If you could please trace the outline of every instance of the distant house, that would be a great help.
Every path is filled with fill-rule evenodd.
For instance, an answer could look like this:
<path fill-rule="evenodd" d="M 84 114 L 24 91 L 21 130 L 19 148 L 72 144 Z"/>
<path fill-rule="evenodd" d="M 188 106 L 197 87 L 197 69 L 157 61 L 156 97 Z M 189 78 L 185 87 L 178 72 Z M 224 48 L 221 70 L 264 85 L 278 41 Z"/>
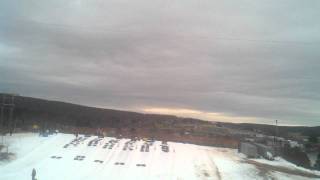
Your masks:
<path fill-rule="evenodd" d="M 259 157 L 258 150 L 257 146 L 253 144 L 246 142 L 241 142 L 239 145 L 239 152 L 244 154 L 249 158 L 257 158 Z"/>
<path fill-rule="evenodd" d="M 244 138 L 244 141 L 249 142 L 255 142 L 255 139 L 253 138 Z"/>
<path fill-rule="evenodd" d="M 287 140 L 289 141 L 287 141 L 290 147 L 292 148 L 296 147 L 301 148 L 303 148 L 303 145 L 298 143 L 297 141 Z"/>
<path fill-rule="evenodd" d="M 35 132 L 39 130 L 39 126 L 40 125 L 34 124 L 32 126 L 32 131 Z"/>
<path fill-rule="evenodd" d="M 256 136 L 254 137 L 259 138 L 265 138 L 267 136 L 263 134 L 258 134 L 260 133 L 254 135 Z"/>
<path fill-rule="evenodd" d="M 304 142 L 307 138 L 308 140 L 308 136 L 301 135 L 303 134 L 301 133 L 293 132 L 289 132 L 288 135 L 289 138 L 297 141 Z"/>
<path fill-rule="evenodd" d="M 287 140 L 281 137 L 267 136 L 264 143 L 265 144 L 268 146 L 279 147 L 283 147 L 287 142 Z"/>
<path fill-rule="evenodd" d="M 269 146 L 262 144 L 259 143 L 255 143 L 255 147 L 256 146 L 258 150 L 258 154 L 263 157 L 267 159 L 272 160 L 275 154 L 275 152 L 274 148 L 273 148 L 270 146 Z"/>
<path fill-rule="evenodd" d="M 275 158 L 273 158 L 276 154 L 275 149 L 271 146 L 265 145 L 265 144 L 250 142 L 241 142 L 239 145 L 238 150 L 239 152 L 244 154 L 249 158 L 254 158 L 263 157 L 266 159 L 272 160 Z"/>

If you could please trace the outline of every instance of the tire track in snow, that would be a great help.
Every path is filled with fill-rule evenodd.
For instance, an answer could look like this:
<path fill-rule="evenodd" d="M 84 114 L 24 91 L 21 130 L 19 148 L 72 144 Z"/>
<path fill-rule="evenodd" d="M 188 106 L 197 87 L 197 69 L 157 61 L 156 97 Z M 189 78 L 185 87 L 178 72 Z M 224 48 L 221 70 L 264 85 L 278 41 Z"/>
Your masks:
<path fill-rule="evenodd" d="M 210 161 L 212 166 L 213 166 L 213 168 L 215 171 L 216 176 L 218 180 L 221 180 L 222 179 L 221 176 L 219 169 L 212 158 L 210 156 L 206 150 L 205 153 L 206 155 Z"/>
<path fill-rule="evenodd" d="M 110 154 L 113 152 L 108 149 L 106 149 L 102 148 L 102 144 L 103 145 L 113 138 L 105 137 L 104 137 L 102 141 L 98 144 L 100 145 L 96 147 L 86 147 L 89 148 L 93 148 L 95 149 L 94 154 L 90 154 L 93 155 L 95 155 L 94 156 L 89 163 L 92 163 L 92 166 L 96 166 L 93 171 L 88 172 L 84 177 L 83 179 L 92 179 L 93 175 L 94 175 L 102 171 L 104 171 L 103 170 L 107 164 L 107 162 L 105 161 L 109 155 Z M 103 163 L 99 164 L 101 163 L 92 162 L 95 160 L 103 160 Z"/>

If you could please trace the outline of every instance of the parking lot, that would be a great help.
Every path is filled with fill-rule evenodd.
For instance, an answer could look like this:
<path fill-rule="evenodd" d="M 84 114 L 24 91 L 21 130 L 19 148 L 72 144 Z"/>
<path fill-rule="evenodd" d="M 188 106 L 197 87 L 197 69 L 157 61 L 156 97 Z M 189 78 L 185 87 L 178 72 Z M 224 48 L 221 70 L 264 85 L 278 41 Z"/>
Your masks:
<path fill-rule="evenodd" d="M 145 172 L 153 168 L 157 168 L 159 172 L 159 170 L 169 168 L 172 166 L 159 167 L 153 162 L 156 157 L 163 156 L 167 156 L 168 158 L 164 158 L 162 164 L 166 166 L 166 159 L 170 162 L 170 146 L 167 142 L 163 141 L 156 141 L 152 139 L 120 139 L 108 137 L 87 136 L 81 135 L 79 137 L 73 138 L 62 146 L 64 153 L 57 154 L 50 156 L 53 161 L 72 160 L 77 163 L 76 166 L 84 166 L 93 163 L 95 163 L 98 169 L 105 169 L 105 165 L 109 166 L 110 173 L 113 174 L 117 172 L 116 168 L 124 168 L 131 171 L 135 171 L 142 176 L 144 176 Z"/>
<path fill-rule="evenodd" d="M 246 163 L 246 159 L 240 155 L 233 149 L 201 146 L 189 144 L 160 141 L 149 139 L 119 139 L 112 137 L 108 137 L 88 136 L 80 135 L 76 138 L 71 134 L 62 134 L 46 137 L 40 137 L 36 134 L 23 134 L 24 140 L 17 136 L 10 137 L 11 149 L 17 153 L 16 159 L 9 163 L 1 166 L 0 170 L 1 180 L 21 180 L 30 178 L 30 173 L 34 167 L 37 171 L 37 179 L 62 180 L 100 180 L 104 179 L 121 180 L 194 180 L 199 179 L 203 180 L 222 179 L 257 179 L 257 175 L 260 171 L 260 166 L 257 168 L 254 163 Z M 266 175 L 261 174 L 261 178 L 276 177 L 280 175 L 272 172 Z M 295 178 L 294 174 L 289 177 Z"/>

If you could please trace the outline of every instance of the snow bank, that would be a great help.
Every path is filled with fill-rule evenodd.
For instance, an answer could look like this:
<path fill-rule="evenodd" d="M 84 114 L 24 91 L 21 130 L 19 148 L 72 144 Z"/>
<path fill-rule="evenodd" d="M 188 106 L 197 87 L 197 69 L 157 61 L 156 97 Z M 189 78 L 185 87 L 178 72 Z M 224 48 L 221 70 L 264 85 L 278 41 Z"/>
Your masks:
<path fill-rule="evenodd" d="M 280 157 L 277 157 L 273 160 L 275 161 L 271 161 L 264 159 L 254 159 L 254 161 L 259 162 L 265 164 L 276 166 L 289 168 L 293 170 L 299 170 L 310 173 L 317 175 L 319 175 L 320 177 L 320 171 L 305 169 L 307 168 L 300 167 L 294 164 L 287 161 Z"/>

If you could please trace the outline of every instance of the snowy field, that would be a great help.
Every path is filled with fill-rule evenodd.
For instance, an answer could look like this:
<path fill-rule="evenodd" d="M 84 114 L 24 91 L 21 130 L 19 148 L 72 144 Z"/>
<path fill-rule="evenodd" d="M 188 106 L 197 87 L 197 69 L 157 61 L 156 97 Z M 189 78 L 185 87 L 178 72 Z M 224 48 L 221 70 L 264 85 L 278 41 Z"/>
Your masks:
<path fill-rule="evenodd" d="M 98 138 L 97 136 L 85 137 L 80 135 L 76 140 L 75 135 L 65 134 L 60 134 L 47 137 L 40 137 L 36 134 L 28 133 L 26 134 L 15 134 L 11 137 L 5 137 L 5 141 L 9 146 L 10 151 L 16 153 L 15 159 L 9 162 L 1 162 L 0 167 L 0 180 L 30 180 L 32 168 L 36 168 L 38 180 L 150 180 L 205 180 L 224 179 L 228 180 L 233 179 L 237 180 L 264 179 L 316 179 L 318 178 L 297 175 L 274 170 L 266 172 L 254 164 L 248 163 L 246 158 L 233 149 L 208 147 L 179 143 L 154 141 L 132 141 L 129 139 L 118 139 L 110 137 Z M 309 171 L 295 166 L 281 159 L 271 162 L 264 160 L 250 160 L 260 164 L 266 164 L 273 167 L 284 167 L 294 171 L 299 170 L 310 174 L 319 175 L 319 172 Z"/>

